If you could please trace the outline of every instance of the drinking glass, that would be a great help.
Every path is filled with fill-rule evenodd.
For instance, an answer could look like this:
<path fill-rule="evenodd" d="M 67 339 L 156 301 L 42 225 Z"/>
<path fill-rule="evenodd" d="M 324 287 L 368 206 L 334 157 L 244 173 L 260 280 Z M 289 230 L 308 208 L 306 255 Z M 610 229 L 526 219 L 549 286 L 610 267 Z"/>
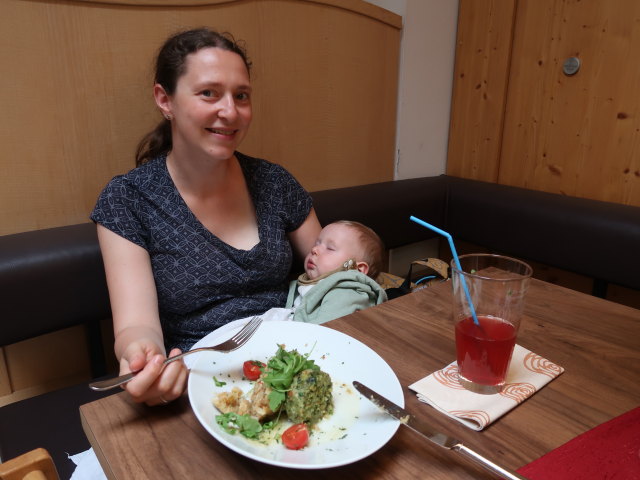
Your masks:
<path fill-rule="evenodd" d="M 491 394 L 499 392 L 503 387 L 516 340 L 522 317 L 525 296 L 532 272 L 531 267 L 522 261 L 501 255 L 487 254 L 468 254 L 459 257 L 460 269 L 453 260 L 451 263 L 453 294 L 453 319 L 455 330 L 456 356 L 460 383 L 467 389 L 476 393 Z M 469 307 L 469 298 L 473 307 Z M 469 294 L 465 290 L 465 284 Z"/>

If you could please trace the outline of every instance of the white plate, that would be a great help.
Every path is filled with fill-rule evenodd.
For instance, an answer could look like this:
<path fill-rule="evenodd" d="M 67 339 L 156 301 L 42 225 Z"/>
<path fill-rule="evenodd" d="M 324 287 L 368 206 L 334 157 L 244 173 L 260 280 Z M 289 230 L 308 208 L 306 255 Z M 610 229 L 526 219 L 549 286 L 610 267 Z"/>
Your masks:
<path fill-rule="evenodd" d="M 341 466 L 364 458 L 378 450 L 390 440 L 399 427 L 399 422 L 385 414 L 355 391 L 351 382 L 357 380 L 404 407 L 404 398 L 401 386 L 394 372 L 382 358 L 367 346 L 343 333 L 319 325 L 286 321 L 269 321 L 262 324 L 249 342 L 239 349 L 230 353 L 206 352 L 193 355 L 188 387 L 189 399 L 195 415 L 207 431 L 222 444 L 246 457 L 272 465 L 302 469 L 317 469 Z M 248 439 L 239 434 L 233 435 L 227 433 L 216 423 L 215 417 L 221 413 L 212 405 L 213 396 L 237 386 L 247 393 L 251 383 L 242 379 L 242 363 L 247 360 L 265 361 L 276 353 L 279 344 L 284 344 L 287 350 L 295 349 L 302 354 L 311 352 L 310 357 L 333 379 L 334 414 L 317 425 L 317 430 L 312 433 L 309 445 L 302 450 L 294 451 L 274 442 L 264 445 Z M 238 322 L 232 327 L 213 332 L 198 342 L 197 346 L 212 345 L 231 337 L 245 322 Z M 216 387 L 213 376 L 227 385 Z"/>

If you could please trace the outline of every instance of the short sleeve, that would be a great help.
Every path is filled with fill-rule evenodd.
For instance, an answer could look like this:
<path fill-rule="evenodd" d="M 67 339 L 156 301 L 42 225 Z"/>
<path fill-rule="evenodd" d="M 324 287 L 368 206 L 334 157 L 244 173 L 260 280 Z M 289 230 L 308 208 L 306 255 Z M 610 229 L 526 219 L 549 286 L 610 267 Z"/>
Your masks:
<path fill-rule="evenodd" d="M 94 209 L 90 216 L 90 219 L 126 239 L 148 250 L 148 235 L 140 218 L 140 199 L 137 190 L 128 185 L 121 175 L 110 181 L 99 196 Z"/>
<path fill-rule="evenodd" d="M 312 200 L 310 195 L 302 186 L 290 172 L 278 165 L 272 164 L 275 180 L 274 190 L 277 191 L 280 201 L 280 209 L 279 213 L 284 225 L 285 232 L 289 233 L 299 228 L 308 216 L 312 208 Z"/>

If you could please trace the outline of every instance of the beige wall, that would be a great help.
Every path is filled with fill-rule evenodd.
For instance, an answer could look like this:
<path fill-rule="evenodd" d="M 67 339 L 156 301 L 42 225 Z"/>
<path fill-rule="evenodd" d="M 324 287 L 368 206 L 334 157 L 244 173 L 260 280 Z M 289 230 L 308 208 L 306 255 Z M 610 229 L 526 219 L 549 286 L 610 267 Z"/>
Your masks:
<path fill-rule="evenodd" d="M 443 174 L 446 168 L 453 76 L 458 7 L 458 0 L 407 0 L 403 31 L 399 97 L 395 179 L 403 179 Z"/>
<path fill-rule="evenodd" d="M 458 0 L 367 0 L 373 3 L 403 16 L 403 22 L 398 100 L 398 119 L 396 137 L 395 180 L 443 174 L 446 168 L 455 51 L 458 9 Z"/>
<path fill-rule="evenodd" d="M 152 53 L 168 31 L 208 18 L 206 12 L 216 10 L 211 22 L 235 30 L 246 39 L 258 65 L 255 77 L 257 93 L 269 97 L 256 106 L 256 123 L 244 147 L 250 152 L 283 163 L 311 190 L 444 173 L 458 0 L 416 0 L 264 1 L 235 29 L 225 11 L 239 7 L 249 13 L 252 2 L 225 0 L 122 0 L 113 14 L 112 0 L 94 4 L 88 1 L 5 0 L 0 25 L 0 59 L 7 68 L 0 81 L 4 110 L 15 112 L 1 121 L 0 139 L 5 147 L 0 166 L 7 173 L 0 180 L 0 235 L 86 221 L 98 191 L 111 176 L 133 167 L 132 152 L 139 137 L 159 119 L 149 95 Z M 312 15 L 316 29 L 294 28 L 300 22 L 291 22 L 265 44 L 252 40 L 255 22 L 274 24 L 270 14 L 284 22 L 283 5 L 314 12 L 326 2 L 328 13 Z M 329 69 L 322 49 L 332 45 L 349 46 L 351 58 L 363 61 L 358 65 L 348 64 L 349 80 L 337 96 L 328 85 L 341 83 L 340 69 Z M 267 107 L 275 94 L 285 104 L 306 107 L 303 113 Z M 332 21 L 332 15 L 344 10 L 357 13 L 354 26 Z M 360 32 L 376 39 L 369 45 L 351 42 L 348 35 Z M 170 9 L 168 13 L 139 5 L 201 5 Z M 285 60 L 271 63 L 262 76 L 260 62 L 267 62 L 272 54 Z M 321 45 L 311 39 L 323 33 L 336 41 Z M 335 114 L 342 104 L 355 106 L 352 113 Z M 403 50 L 390 51 L 385 46 L 391 37 Z M 295 84 L 277 83 L 276 70 Z M 279 135 L 269 136 L 271 125 L 279 125 Z M 361 68 L 373 60 L 380 70 Z M 299 59 L 312 66 L 300 72 Z M 397 13 L 404 14 L 405 32 L 400 31 L 403 20 Z M 326 133 L 317 128 L 318 122 L 323 123 Z M 291 99 L 286 91 L 299 92 Z M 287 134 L 287 140 L 279 141 L 280 134 Z M 294 44 L 299 53 L 287 50 Z"/>

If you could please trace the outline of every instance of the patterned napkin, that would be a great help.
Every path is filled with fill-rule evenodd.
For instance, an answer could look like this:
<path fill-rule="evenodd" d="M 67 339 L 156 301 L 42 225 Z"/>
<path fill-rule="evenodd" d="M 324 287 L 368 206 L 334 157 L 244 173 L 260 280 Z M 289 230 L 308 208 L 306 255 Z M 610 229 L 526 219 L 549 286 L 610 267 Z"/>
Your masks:
<path fill-rule="evenodd" d="M 524 401 L 549 382 L 564 372 L 564 368 L 516 344 L 514 350 L 505 385 L 500 393 L 486 395 L 475 393 L 465 389 L 459 382 L 457 376 L 457 365 L 456 361 L 409 386 L 413 391 L 417 392 L 418 399 L 432 406 L 443 413 L 472 429 L 479 431 Z"/>

